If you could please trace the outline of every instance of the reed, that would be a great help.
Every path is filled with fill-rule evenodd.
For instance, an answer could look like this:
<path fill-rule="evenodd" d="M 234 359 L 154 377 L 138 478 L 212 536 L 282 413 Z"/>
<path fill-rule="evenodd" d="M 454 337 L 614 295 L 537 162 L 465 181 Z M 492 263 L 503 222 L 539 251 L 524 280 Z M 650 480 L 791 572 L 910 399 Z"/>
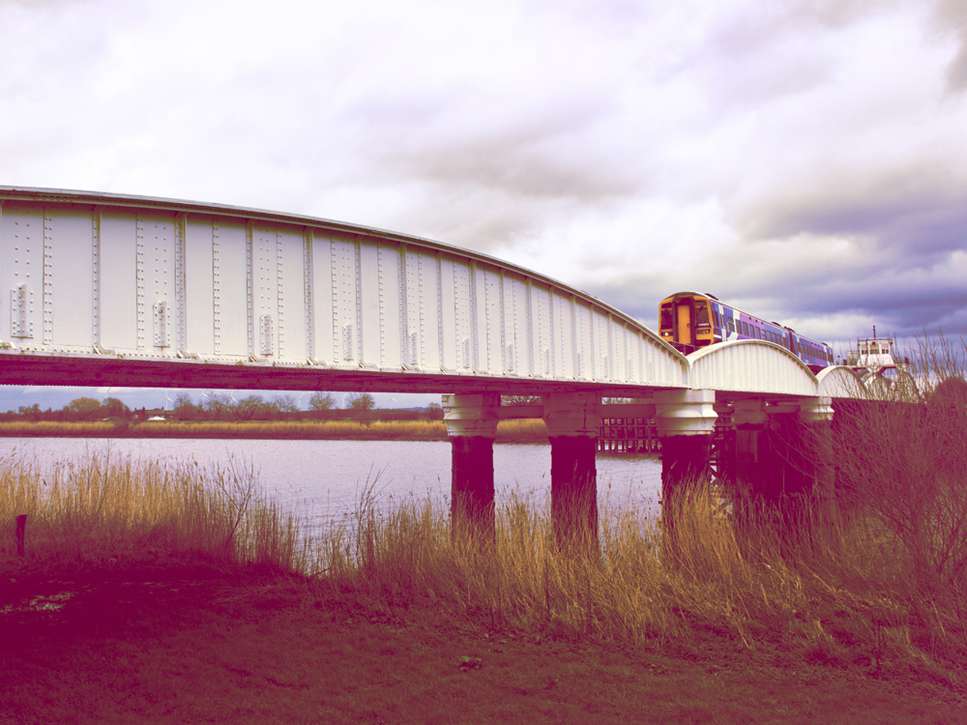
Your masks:
<path fill-rule="evenodd" d="M 440 421 L 376 421 L 369 423 L 353 421 L 203 422 L 169 422 L 142 423 L 131 431 L 136 434 L 178 437 L 249 437 L 272 438 L 338 439 L 432 440 L 446 438 L 445 426 Z"/>
<path fill-rule="evenodd" d="M 29 436 L 33 435 L 52 436 L 96 436 L 113 432 L 118 428 L 114 423 L 105 421 L 91 422 L 37 421 L 0 421 L 0 435 Z"/>
<path fill-rule="evenodd" d="M 962 602 L 967 600 L 967 589 L 961 581 L 942 591 L 920 589 L 915 558 L 897 555 L 897 539 L 874 515 L 845 518 L 830 512 L 813 514 L 793 533 L 763 514 L 753 530 L 739 529 L 721 513 L 719 497 L 699 488 L 682 498 L 675 513 L 674 546 L 656 525 L 648 525 L 627 512 L 603 516 L 599 551 L 589 556 L 558 548 L 547 512 L 517 498 L 498 508 L 495 545 L 482 545 L 471 538 L 451 536 L 447 510 L 433 501 L 409 501 L 388 512 L 365 500 L 357 512 L 354 526 L 331 530 L 318 541 L 317 564 L 334 590 L 363 592 L 395 608 L 422 602 L 498 626 L 613 641 L 692 646 L 711 633 L 754 647 L 776 645 L 813 661 L 843 665 L 860 663 L 874 671 L 888 666 L 908 667 L 944 679 L 956 677 L 956 668 L 967 659 L 967 631 Z"/>
<path fill-rule="evenodd" d="M 309 569 L 308 550 L 299 535 L 300 523 L 262 495 L 252 468 L 232 460 L 220 467 L 206 469 L 195 463 L 165 463 L 104 455 L 91 455 L 79 462 L 59 464 L 42 474 L 37 465 L 14 456 L 0 458 L 0 522 L 13 521 L 18 514 L 28 515 L 27 544 L 29 558 L 35 562 L 81 559 L 92 561 L 160 554 L 190 553 L 216 557 L 233 562 L 257 562 L 288 570 Z M 13 536 L 0 536 L 0 561 L 10 566 L 14 555 Z"/>
<path fill-rule="evenodd" d="M 366 440 L 447 440 L 447 431 L 444 422 L 436 420 L 397 420 L 368 422 L 336 420 L 332 421 L 180 421 L 148 422 L 133 424 L 108 422 L 16 421 L 0 421 L 0 436 L 139 437 L 203 438 L 224 438 Z M 541 419 L 499 421 L 496 438 L 500 442 L 545 442 L 547 438 L 546 427 Z"/>
<path fill-rule="evenodd" d="M 409 499 L 390 509 L 382 505 L 373 485 L 364 489 L 351 525 L 335 525 L 310 539 L 301 534 L 300 523 L 261 496 L 253 471 L 233 461 L 213 470 L 195 464 L 143 462 L 125 458 L 94 456 L 77 463 L 60 465 L 42 477 L 34 466 L 12 457 L 0 460 L 0 520 L 12 523 L 18 513 L 28 514 L 28 559 L 40 561 L 137 559 L 147 554 L 199 554 L 234 562 L 257 562 L 286 571 L 302 572 L 340 596 L 360 596 L 390 608 L 424 604 L 497 627 L 620 642 L 699 649 L 711 634 L 751 647 L 774 646 L 814 661 L 842 665 L 860 663 L 873 671 L 912 668 L 921 675 L 955 681 L 958 666 L 967 660 L 967 587 L 962 579 L 949 579 L 942 588 L 920 571 L 923 561 L 908 551 L 894 530 L 871 509 L 842 515 L 833 509 L 811 511 L 795 530 L 778 517 L 756 516 L 754 526 L 737 527 L 721 510 L 719 497 L 699 487 L 676 500 L 674 540 L 655 522 L 645 522 L 628 512 L 603 512 L 599 551 L 589 554 L 558 547 L 546 507 L 513 496 L 496 511 L 496 536 L 492 547 L 468 536 L 452 536 L 446 502 Z M 0 537 L 0 571 L 14 566 L 14 536 Z"/>

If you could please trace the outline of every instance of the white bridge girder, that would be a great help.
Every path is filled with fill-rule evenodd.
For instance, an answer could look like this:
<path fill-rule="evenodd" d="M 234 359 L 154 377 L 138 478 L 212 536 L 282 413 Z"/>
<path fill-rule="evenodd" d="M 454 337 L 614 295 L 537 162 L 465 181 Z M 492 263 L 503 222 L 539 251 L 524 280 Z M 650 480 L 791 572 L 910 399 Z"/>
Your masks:
<path fill-rule="evenodd" d="M 756 339 L 718 343 L 685 357 L 636 320 L 590 296 L 541 275 L 484 255 L 425 239 L 328 220 L 210 204 L 96 193 L 0 187 L 0 383 L 285 389 L 374 390 L 409 392 L 598 393 L 605 396 L 645 397 L 658 390 L 713 390 L 734 396 L 852 397 L 852 372 L 838 368 L 826 369 L 818 378 L 787 349 Z"/>
<path fill-rule="evenodd" d="M 0 354 L 105 360 L 187 362 L 313 370 L 532 380 L 612 387 L 686 387 L 686 359 L 642 324 L 582 292 L 498 260 L 428 240 L 320 219 L 205 204 L 81 192 L 0 188 Z"/>

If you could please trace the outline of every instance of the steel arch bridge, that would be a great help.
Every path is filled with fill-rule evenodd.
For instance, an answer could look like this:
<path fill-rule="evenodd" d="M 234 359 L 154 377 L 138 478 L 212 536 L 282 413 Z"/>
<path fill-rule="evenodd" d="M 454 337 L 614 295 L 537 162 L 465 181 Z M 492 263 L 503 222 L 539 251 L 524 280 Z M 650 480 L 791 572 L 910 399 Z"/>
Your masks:
<path fill-rule="evenodd" d="M 556 530 L 596 529 L 595 441 L 603 412 L 602 396 L 636 399 L 606 413 L 655 416 L 662 443 L 663 491 L 704 475 L 718 416 L 726 412 L 744 441 L 760 438 L 768 451 L 795 419 L 823 437 L 829 435 L 833 398 L 864 397 L 861 383 L 848 368 L 827 368 L 817 376 L 787 349 L 756 339 L 721 343 L 684 356 L 635 319 L 593 297 L 547 277 L 488 256 L 427 239 L 325 219 L 214 204 L 88 192 L 0 187 L 0 384 L 444 392 L 445 419 L 452 446 L 452 515 L 494 529 L 493 443 L 498 419 L 539 416 L 546 421 L 551 449 L 551 498 Z M 824 473 L 793 467 L 782 457 L 759 458 L 759 443 L 735 453 L 732 470 L 756 470 L 799 491 L 822 486 Z M 499 393 L 540 395 L 540 405 L 502 406 Z"/>
<path fill-rule="evenodd" d="M 746 394 L 821 396 L 819 380 L 782 348 L 757 341 L 683 356 L 642 323 L 589 295 L 547 277 L 488 256 L 427 239 L 325 219 L 214 204 L 90 192 L 0 187 L 0 383 L 468 393 L 490 391 L 506 393 L 595 392 L 610 396 L 638 397 L 656 390 L 707 388 Z"/>

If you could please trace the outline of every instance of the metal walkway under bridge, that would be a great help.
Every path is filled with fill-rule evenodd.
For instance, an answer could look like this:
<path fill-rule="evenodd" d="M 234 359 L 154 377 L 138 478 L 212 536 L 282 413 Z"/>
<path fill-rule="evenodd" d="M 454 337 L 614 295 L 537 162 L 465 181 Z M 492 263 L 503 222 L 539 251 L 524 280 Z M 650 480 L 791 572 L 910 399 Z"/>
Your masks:
<path fill-rule="evenodd" d="M 485 255 L 422 238 L 318 218 L 212 204 L 99 193 L 0 187 L 0 384 L 428 392 L 445 393 L 446 420 L 454 443 L 454 501 L 466 497 L 472 509 L 485 497 L 488 450 L 498 418 L 538 415 L 546 419 L 552 444 L 552 490 L 580 489 L 594 470 L 593 453 L 601 415 L 655 418 L 668 457 L 667 439 L 707 439 L 719 412 L 728 411 L 737 422 L 764 420 L 780 411 L 816 423 L 830 420 L 832 398 L 854 396 L 858 379 L 845 367 L 828 368 L 816 375 L 783 347 L 757 340 L 722 343 L 684 356 L 635 319 L 585 293 L 536 273 Z M 538 405 L 501 407 L 499 394 L 541 396 Z M 602 397 L 633 399 L 624 406 L 601 406 Z"/>

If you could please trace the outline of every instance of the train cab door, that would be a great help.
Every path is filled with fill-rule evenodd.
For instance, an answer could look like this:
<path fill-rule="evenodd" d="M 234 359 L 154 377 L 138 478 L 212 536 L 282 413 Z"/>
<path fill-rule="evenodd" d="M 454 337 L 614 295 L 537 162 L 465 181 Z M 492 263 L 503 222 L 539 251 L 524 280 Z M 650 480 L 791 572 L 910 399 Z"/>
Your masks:
<path fill-rule="evenodd" d="M 691 302 L 687 300 L 680 300 L 677 305 L 676 312 L 676 328 L 678 343 L 690 346 L 694 345 L 694 341 L 692 333 L 692 319 Z"/>

